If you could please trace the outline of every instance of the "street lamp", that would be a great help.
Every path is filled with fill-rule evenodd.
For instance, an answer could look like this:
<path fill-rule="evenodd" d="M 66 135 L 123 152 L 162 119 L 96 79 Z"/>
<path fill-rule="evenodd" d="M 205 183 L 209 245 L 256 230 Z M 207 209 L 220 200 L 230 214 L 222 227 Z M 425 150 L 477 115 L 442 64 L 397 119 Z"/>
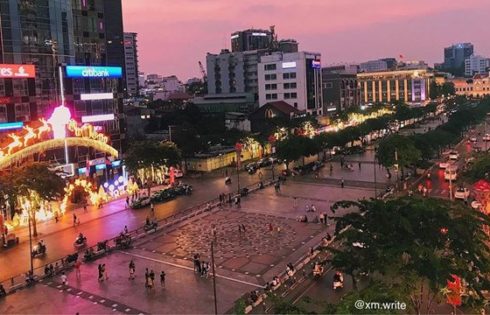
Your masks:
<path fill-rule="evenodd" d="M 213 240 L 211 240 L 211 260 L 213 276 L 213 289 L 214 301 L 214 305 L 215 315 L 217 315 L 218 314 L 217 303 L 216 281 L 216 272 L 215 268 L 214 251 L 214 244 L 215 240 L 213 236 Z"/>

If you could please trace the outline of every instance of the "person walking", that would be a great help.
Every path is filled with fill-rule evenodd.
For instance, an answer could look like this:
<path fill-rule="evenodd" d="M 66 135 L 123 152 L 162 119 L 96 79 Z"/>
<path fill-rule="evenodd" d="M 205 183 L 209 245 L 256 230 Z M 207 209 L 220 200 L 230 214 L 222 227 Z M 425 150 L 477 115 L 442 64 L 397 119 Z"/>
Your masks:
<path fill-rule="evenodd" d="M 246 230 L 245 225 L 243 224 L 241 224 L 242 233 L 243 231 L 245 234 Z"/>
<path fill-rule="evenodd" d="M 154 286 L 155 274 L 153 270 L 151 270 L 149 274 L 149 288 L 152 289 L 153 289 Z"/>
<path fill-rule="evenodd" d="M 322 213 L 320 213 L 319 218 L 320 224 L 323 224 L 324 220 L 324 214 Z"/>
<path fill-rule="evenodd" d="M 76 275 L 77 279 L 80 279 L 81 275 L 80 270 L 81 263 L 77 258 L 77 260 L 74 265 L 75 271 L 76 271 Z"/>
<path fill-rule="evenodd" d="M 166 275 L 164 271 L 161 271 L 160 276 L 160 283 L 162 288 L 165 288 L 165 279 Z"/>
<path fill-rule="evenodd" d="M 64 271 L 63 271 L 61 276 L 60 276 L 62 283 L 62 285 L 66 285 L 68 284 L 67 277 Z"/>
<path fill-rule="evenodd" d="M 102 264 L 99 264 L 98 267 L 98 281 L 100 282 L 104 281 L 103 270 Z"/>
<path fill-rule="evenodd" d="M 344 188 L 344 180 L 342 177 L 341 182 L 341 188 Z"/>
<path fill-rule="evenodd" d="M 87 204 L 86 200 L 83 205 L 84 213 L 88 213 Z"/>
<path fill-rule="evenodd" d="M 77 217 L 75 213 L 73 213 L 73 225 L 75 226 L 77 223 Z"/>
<path fill-rule="evenodd" d="M 126 208 L 129 208 L 129 201 L 130 203 L 129 195 L 127 195 L 126 198 Z"/>
<path fill-rule="evenodd" d="M 150 204 L 151 210 L 152 217 L 153 216 L 155 216 L 154 205 L 152 201 Z"/>
<path fill-rule="evenodd" d="M 129 264 L 129 279 L 132 280 L 135 278 L 135 264 L 133 260 L 131 260 Z"/>
<path fill-rule="evenodd" d="M 55 213 L 55 223 L 58 223 L 59 221 L 59 215 L 57 210 Z"/>

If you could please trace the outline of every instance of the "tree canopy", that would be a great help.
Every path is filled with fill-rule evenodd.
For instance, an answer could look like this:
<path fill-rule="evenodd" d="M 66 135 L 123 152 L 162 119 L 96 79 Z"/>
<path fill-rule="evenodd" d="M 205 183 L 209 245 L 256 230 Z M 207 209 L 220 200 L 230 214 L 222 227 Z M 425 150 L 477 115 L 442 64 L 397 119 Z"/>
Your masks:
<path fill-rule="evenodd" d="M 344 245 L 339 249 L 329 248 L 333 253 L 332 263 L 335 268 L 350 274 L 355 280 L 361 273 L 368 274 L 370 278 L 380 275 L 384 285 L 401 290 L 409 298 L 414 312 L 420 313 L 422 305 L 427 307 L 427 313 L 432 309 L 434 298 L 443 298 L 441 291 L 453 274 L 463 278 L 466 284 L 464 300 L 466 307 L 480 307 L 486 301 L 481 291 L 490 289 L 489 273 L 490 269 L 490 249 L 488 245 L 490 239 L 483 229 L 485 225 L 490 225 L 490 217 L 461 204 L 439 199 L 405 197 L 386 201 L 379 200 L 343 201 L 332 205 L 333 212 L 341 208 L 356 210 L 336 219 L 336 238 Z M 348 228 L 342 233 L 343 228 Z"/>

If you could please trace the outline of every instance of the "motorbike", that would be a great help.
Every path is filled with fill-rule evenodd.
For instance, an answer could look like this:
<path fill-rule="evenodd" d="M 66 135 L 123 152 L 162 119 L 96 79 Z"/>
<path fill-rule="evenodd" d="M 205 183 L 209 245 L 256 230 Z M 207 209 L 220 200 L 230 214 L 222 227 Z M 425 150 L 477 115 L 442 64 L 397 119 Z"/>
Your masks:
<path fill-rule="evenodd" d="M 225 179 L 225 183 L 226 185 L 230 185 L 231 183 L 232 182 L 230 177 L 226 177 Z"/>
<path fill-rule="evenodd" d="M 31 254 L 34 259 L 34 257 L 43 256 L 46 252 L 46 246 L 44 245 L 39 244 L 35 246 L 32 251 Z"/>
<path fill-rule="evenodd" d="M 323 266 L 319 263 L 317 262 L 314 267 L 313 270 L 313 277 L 316 279 L 320 278 L 322 275 L 324 270 Z"/>
<path fill-rule="evenodd" d="M 343 275 L 339 272 L 334 275 L 333 284 L 333 290 L 339 289 L 343 288 Z"/>
<path fill-rule="evenodd" d="M 105 241 L 101 241 L 97 243 L 97 251 L 108 251 L 110 249 L 107 243 L 108 242 L 106 239 Z"/>
<path fill-rule="evenodd" d="M 83 247 L 87 245 L 87 239 L 84 235 L 83 237 L 78 237 L 76 238 L 74 243 L 74 247 L 78 249 Z"/>
<path fill-rule="evenodd" d="M 71 254 L 66 257 L 65 262 L 67 264 L 73 263 L 77 261 L 78 259 L 78 253 L 73 253 L 75 254 Z"/>
<path fill-rule="evenodd" d="M 122 248 L 126 249 L 130 247 L 132 242 L 132 240 L 131 236 L 123 234 L 121 235 L 115 239 L 115 243 L 118 248 Z"/>
<path fill-rule="evenodd" d="M 158 223 L 154 221 L 148 224 L 147 222 L 144 226 L 144 231 L 147 232 L 151 230 L 156 230 L 156 229 L 158 225 Z"/>

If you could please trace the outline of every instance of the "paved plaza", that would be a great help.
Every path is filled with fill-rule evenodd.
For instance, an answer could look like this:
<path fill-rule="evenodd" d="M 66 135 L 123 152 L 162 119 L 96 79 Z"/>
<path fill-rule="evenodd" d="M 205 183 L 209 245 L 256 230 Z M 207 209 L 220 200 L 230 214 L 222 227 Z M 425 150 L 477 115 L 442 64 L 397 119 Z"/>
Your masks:
<path fill-rule="evenodd" d="M 213 225 L 216 231 L 215 261 L 217 270 L 217 295 L 218 312 L 223 313 L 230 309 L 239 297 L 255 288 L 260 287 L 285 270 L 286 264 L 297 261 L 308 252 L 310 246 L 316 245 L 327 232 L 332 233 L 334 227 L 313 223 L 301 223 L 296 221 L 297 215 L 305 215 L 305 205 L 315 204 L 318 213 L 308 213 L 310 221 L 320 212 L 330 212 L 329 206 L 337 200 L 362 198 L 371 195 L 372 191 L 327 186 L 322 184 L 300 183 L 289 181 L 281 189 L 281 193 L 275 193 L 272 186 L 243 198 L 241 207 L 223 208 L 181 223 L 181 225 L 149 235 L 136 243 L 135 248 L 125 251 L 117 251 L 94 262 L 82 264 L 80 278 L 72 271 L 68 273 L 68 284 L 63 286 L 59 275 L 46 280 L 32 288 L 25 289 L 0 301 L 0 313 L 33 313 L 44 314 L 53 313 L 86 314 L 119 313 L 123 314 L 158 313 L 214 313 L 214 305 L 212 279 L 198 276 L 193 269 L 192 254 L 199 253 L 202 261 L 210 261 L 210 245 L 213 238 Z M 149 291 L 144 286 L 144 275 L 145 267 L 155 271 L 156 277 L 156 288 Z M 106 264 L 109 279 L 102 282 L 97 282 L 97 264 Z M 136 265 L 136 280 L 128 280 L 128 263 L 133 259 Z M 160 287 L 159 275 L 162 270 L 166 273 L 166 288 Z M 238 224 L 245 226 L 245 232 L 239 232 Z"/>

